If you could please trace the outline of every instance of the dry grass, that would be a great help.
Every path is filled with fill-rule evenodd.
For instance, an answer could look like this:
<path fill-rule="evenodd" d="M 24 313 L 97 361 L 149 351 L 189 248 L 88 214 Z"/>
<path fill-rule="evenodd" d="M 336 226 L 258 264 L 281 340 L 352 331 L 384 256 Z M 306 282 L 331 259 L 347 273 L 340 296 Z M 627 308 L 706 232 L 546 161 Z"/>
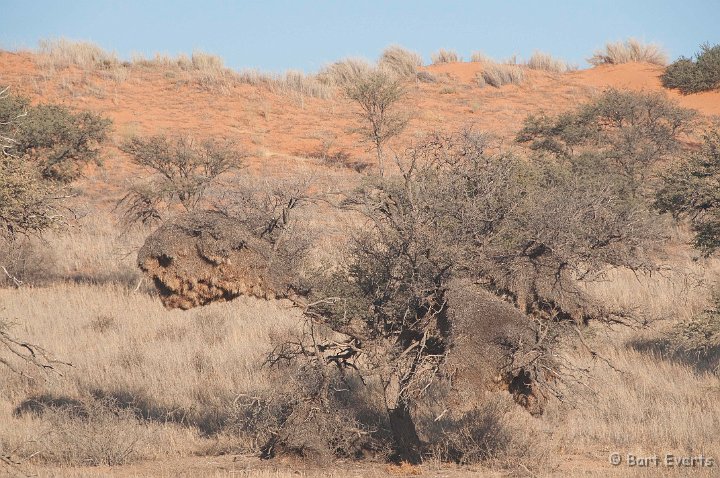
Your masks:
<path fill-rule="evenodd" d="M 592 371 L 589 393 L 576 390 L 577 409 L 569 410 L 556 404 L 543 419 L 554 432 L 560 446 L 579 453 L 592 449 L 608 450 L 642 454 L 655 454 L 674 453 L 681 455 L 703 454 L 714 457 L 720 456 L 720 443 L 717 439 L 717 430 L 720 425 L 720 404 L 715 397 L 720 387 L 720 378 L 714 375 L 697 373 L 690 367 L 661 360 L 656 356 L 633 350 L 629 345 L 630 341 L 618 344 L 614 339 L 598 349 L 620 372 L 614 371 L 596 361 L 591 363 L 579 356 L 573 358 L 576 362 L 590 367 Z M 608 331 L 596 331 L 600 337 Z"/>
<path fill-rule="evenodd" d="M 323 99 L 329 99 L 333 97 L 334 91 L 332 86 L 322 81 L 316 75 L 308 75 L 302 72 L 290 70 L 282 74 L 274 74 L 262 72 L 255 70 L 244 70 L 237 73 L 235 78 L 240 83 L 242 83 L 266 88 L 271 91 L 280 94 L 293 94 Z"/>
<path fill-rule="evenodd" d="M 566 72 L 570 69 L 564 60 L 554 58 L 548 54 L 536 51 L 526 63 L 526 66 L 531 69 L 545 71 L 553 73 L 562 73 Z"/>
<path fill-rule="evenodd" d="M 86 219 L 70 235 L 52 239 L 58 251 L 54 273 L 70 278 L 82 271 L 93 283 L 56 284 L 46 288 L 0 289 L 2 316 L 16 319 L 15 333 L 52 351 L 56 356 L 74 363 L 63 378 L 31 382 L 0 368 L 0 423 L 9 424 L 0 428 L 0 453 L 43 466 L 59 465 L 119 464 L 142 460 L 183 460 L 193 455 L 252 449 L 257 445 L 223 429 L 233 417 L 235 399 L 242 394 L 272 393 L 279 385 L 269 372 L 260 366 L 274 339 L 298 328 L 299 313 L 278 303 L 246 298 L 185 312 L 164 310 L 156 297 L 143 291 L 133 292 L 134 279 L 123 278 L 133 270 L 134 255 L 126 255 L 148 231 L 139 230 L 120 238 L 105 218 Z M 443 438 L 434 452 L 439 459 L 452 447 L 463 446 L 470 453 L 464 459 L 482 459 L 483 472 L 525 468 L 542 476 L 567 457 L 581 455 L 594 457 L 577 469 L 598 468 L 597 476 L 607 476 L 607 455 L 609 451 L 720 455 L 715 434 L 720 422 L 720 404 L 714 398 L 720 388 L 720 378 L 682 364 L 663 360 L 650 349 L 631 345 L 651 341 L 663 332 L 654 328 L 640 333 L 591 327 L 585 330 L 585 340 L 624 373 L 617 373 L 579 349 L 564 352 L 575 365 L 590 368 L 585 385 L 570 389 L 567 403 L 553 402 L 543 419 L 534 419 L 499 395 L 477 417 L 490 428 L 466 428 L 438 420 Z M 619 270 L 586 290 L 614 306 L 636 305 L 647 316 L 665 319 L 657 325 L 678 323 L 705 307 L 710 281 L 720 267 L 715 261 L 693 262 L 688 255 L 677 254 L 672 263 L 684 265 L 659 276 L 638 276 Z M 287 476 L 283 471 L 259 472 L 257 476 Z M 93 475 L 90 468 L 77 476 Z"/>
<path fill-rule="evenodd" d="M 133 75 L 141 77 L 148 72 L 162 72 L 168 78 L 173 78 L 178 83 L 192 83 L 202 89 L 219 93 L 229 94 L 235 85 L 246 84 L 266 88 L 276 93 L 328 99 L 332 96 L 332 89 L 322 83 L 314 76 L 295 71 L 289 71 L 283 74 L 275 74 L 249 70 L 238 72 L 225 66 L 223 60 L 219 56 L 200 51 L 194 51 L 191 56 L 181 54 L 176 57 L 160 54 L 148 59 L 141 54 L 133 54 L 130 62 L 121 62 L 114 53 L 108 53 L 98 46 L 87 42 L 76 42 L 65 39 L 41 40 L 36 61 L 43 71 L 44 77 L 52 77 L 58 70 L 74 67 L 84 71 L 97 73 L 101 78 L 109 79 L 120 85 Z M 101 96 L 101 93 L 88 91 L 95 96 Z"/>
<path fill-rule="evenodd" d="M 487 63 L 496 63 L 493 59 L 482 52 L 480 51 L 476 51 L 472 53 L 470 61 L 472 62 Z"/>
<path fill-rule="evenodd" d="M 623 42 L 607 43 L 603 49 L 598 51 L 587 61 L 592 65 L 597 66 L 603 64 L 621 64 L 635 62 L 643 62 L 666 66 L 668 58 L 666 52 L 659 46 L 655 44 L 645 44 L 635 39 L 631 38 Z"/>
<path fill-rule="evenodd" d="M 400 77 L 411 78 L 417 76 L 418 68 L 423 66 L 422 57 L 418 54 L 398 46 L 390 46 L 384 50 L 378 62 L 379 66 L 390 70 Z"/>
<path fill-rule="evenodd" d="M 340 86 L 352 83 L 364 75 L 369 71 L 375 67 L 366 60 L 359 58 L 347 58 L 327 66 L 318 73 L 318 77 L 322 83 L 334 86 Z"/>
<path fill-rule="evenodd" d="M 95 44 L 88 42 L 78 42 L 62 38 L 56 39 L 44 39 L 39 41 L 39 45 L 38 52 L 41 56 L 41 60 L 46 66 L 59 69 L 73 66 L 79 68 L 88 70 L 98 68 L 103 70 L 120 63 L 116 54 L 107 52 Z"/>
<path fill-rule="evenodd" d="M 240 300 L 186 313 L 164 310 L 156 298 L 115 285 L 58 285 L 45 289 L 1 290 L 0 297 L 5 316 L 17 317 L 18 328 L 26 339 L 42 344 L 58 357 L 73 363 L 64 378 L 30 383 L 4 369 L 0 371 L 5 386 L 0 394 L 0 422 L 13 425 L 0 429 L 0 451 L 25 459 L 34 456 L 35 461 L 76 464 L 126 461 L 132 459 L 153 459 L 181 454 L 187 456 L 210 446 L 204 436 L 219 432 L 235 398 L 241 393 L 266 389 L 275 385 L 260 371 L 260 365 L 270 347 L 270 335 L 294 327 L 298 314 L 266 301 Z M 24 401 L 34 397 L 41 404 L 42 413 L 13 414 Z M 55 404 L 77 402 L 93 412 L 86 416 L 78 416 Z M 110 409 L 99 409 L 101 403 L 110 403 Z"/>
<path fill-rule="evenodd" d="M 522 67 L 514 64 L 501 64 L 493 63 L 486 66 L 478 78 L 478 82 L 480 86 L 489 85 L 498 88 L 502 86 L 510 84 L 515 85 L 521 85 L 525 79 L 525 74 Z"/>
<path fill-rule="evenodd" d="M 453 50 L 449 50 L 441 49 L 431 55 L 432 64 L 454 63 L 462 61 L 462 58 Z"/>

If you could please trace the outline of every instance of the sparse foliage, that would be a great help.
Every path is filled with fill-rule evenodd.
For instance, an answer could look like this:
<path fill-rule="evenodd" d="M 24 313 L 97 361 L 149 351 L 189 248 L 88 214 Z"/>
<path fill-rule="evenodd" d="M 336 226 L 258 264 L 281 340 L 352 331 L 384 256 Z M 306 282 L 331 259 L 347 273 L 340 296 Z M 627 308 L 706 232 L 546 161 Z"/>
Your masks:
<path fill-rule="evenodd" d="M 125 217 L 129 222 L 151 222 L 163 219 L 163 211 L 179 205 L 186 211 L 195 210 L 206 195 L 210 187 L 217 182 L 219 176 L 229 171 L 240 169 L 245 154 L 231 142 L 212 139 L 198 142 L 191 138 L 183 136 L 168 137 L 163 135 L 144 138 L 135 136 L 122 145 L 122 149 L 131 156 L 133 162 L 149 171 L 151 175 L 147 180 L 132 185 L 129 192 L 122 199 L 119 204 L 124 209 Z"/>
<path fill-rule="evenodd" d="M 384 176 L 385 166 L 384 146 L 388 140 L 399 135 L 404 129 L 408 122 L 408 117 L 399 110 L 400 104 L 407 94 L 402 79 L 384 69 L 374 68 L 361 72 L 353 77 L 355 78 L 343 86 L 344 95 L 361 109 L 358 114 L 365 124 L 357 129 L 364 139 L 372 144 L 376 154 L 380 175 Z"/>

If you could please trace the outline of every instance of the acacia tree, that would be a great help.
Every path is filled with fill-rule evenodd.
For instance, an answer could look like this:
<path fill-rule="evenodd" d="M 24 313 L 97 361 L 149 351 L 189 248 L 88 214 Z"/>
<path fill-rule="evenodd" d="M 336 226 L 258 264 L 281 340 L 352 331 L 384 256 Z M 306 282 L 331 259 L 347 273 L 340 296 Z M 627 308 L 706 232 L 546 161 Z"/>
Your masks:
<path fill-rule="evenodd" d="M 111 121 L 89 112 L 74 113 L 62 106 L 50 105 L 31 106 L 27 99 L 10 95 L 6 87 L 0 91 L 0 245 L 4 249 L 9 248 L 19 236 L 40 235 L 49 228 L 59 227 L 67 223 L 66 211 L 61 202 L 70 195 L 68 188 L 71 182 L 79 177 L 83 164 L 97 159 L 100 144 L 105 140 Z M 11 323 L 0 317 L 0 363 L 22 375 L 29 376 L 22 367 L 28 364 L 43 370 L 53 370 L 59 362 L 54 360 L 40 347 L 15 337 L 10 333 Z M 23 283 L 8 271 L 4 264 L 0 264 L 1 269 L 17 287 Z"/>
<path fill-rule="evenodd" d="M 61 225 L 67 220 L 61 206 L 62 202 L 68 195 L 68 185 L 80 176 L 83 165 L 98 158 L 100 145 L 106 138 L 111 121 L 89 112 L 74 113 L 64 107 L 55 105 L 43 105 L 31 106 L 27 99 L 9 95 L 7 88 L 0 92 L 0 139 L 2 150 L 0 161 L 0 232 L 6 240 L 12 240 L 19 235 L 38 234 L 51 227 Z"/>
<path fill-rule="evenodd" d="M 131 185 L 129 192 L 118 203 L 124 209 L 125 217 L 129 222 L 140 222 L 145 223 L 163 220 L 163 211 L 178 205 L 186 211 L 192 211 L 198 208 L 211 186 L 217 182 L 220 175 L 230 171 L 240 169 L 245 155 L 232 141 L 209 139 L 199 142 L 185 136 L 168 137 L 163 135 L 145 137 L 133 137 L 122 145 L 122 149 L 131 156 L 134 163 L 150 172 L 150 176 L 144 180 Z"/>
<path fill-rule="evenodd" d="M 531 149 L 543 153 L 549 153 L 564 159 L 585 157 L 589 160 L 610 163 L 631 180 L 629 186 L 633 187 L 632 193 L 647 192 L 649 176 L 657 164 L 672 157 L 681 150 L 680 136 L 692 130 L 694 111 L 679 106 L 660 93 L 642 93 L 610 89 L 576 110 L 553 117 L 532 115 L 527 118 L 523 127 L 517 136 L 517 142 L 531 145 Z"/>
<path fill-rule="evenodd" d="M 408 118 L 398 110 L 399 104 L 408 94 L 403 84 L 403 79 L 383 68 L 368 68 L 357 72 L 349 81 L 342 85 L 343 94 L 360 108 L 359 116 L 365 124 L 357 129 L 366 141 L 370 142 L 374 148 L 379 167 L 380 177 L 384 175 L 385 166 L 384 161 L 384 146 L 388 140 L 400 134 L 408 123 Z"/>
<path fill-rule="evenodd" d="M 555 162 L 505 154 L 487 155 L 485 137 L 469 132 L 450 135 L 435 134 L 408 150 L 400 164 L 403 175 L 379 179 L 348 197 L 342 206 L 361 213 L 367 220 L 352 241 L 346 261 L 331 274 L 318 278 L 305 313 L 313 324 L 323 324 L 346 339 L 280 346 L 273 359 L 294 357 L 312 360 L 316 373 L 325 374 L 337 367 L 367 383 L 378 383 L 384 397 L 386 417 L 394 448 L 400 460 L 420 461 L 424 448 L 414 414 L 417 406 L 445 375 L 444 363 L 453 349 L 448 299 L 451 280 L 465 278 L 482 283 L 499 295 L 509 295 L 521 311 L 548 324 L 562 322 L 579 323 L 590 318 L 620 320 L 627 313 L 608 309 L 585 294 L 579 282 L 597 279 L 608 267 L 653 268 L 649 250 L 660 236 L 653 227 L 653 216 L 645 203 L 627 194 L 629 179 L 607 163 L 585 163 L 577 159 Z M 552 345 L 543 338 L 560 332 L 532 334 L 539 342 L 527 344 L 523 353 L 535 358 L 522 371 L 522 379 L 540 382 L 548 369 L 562 380 L 562 369 L 552 363 Z"/>

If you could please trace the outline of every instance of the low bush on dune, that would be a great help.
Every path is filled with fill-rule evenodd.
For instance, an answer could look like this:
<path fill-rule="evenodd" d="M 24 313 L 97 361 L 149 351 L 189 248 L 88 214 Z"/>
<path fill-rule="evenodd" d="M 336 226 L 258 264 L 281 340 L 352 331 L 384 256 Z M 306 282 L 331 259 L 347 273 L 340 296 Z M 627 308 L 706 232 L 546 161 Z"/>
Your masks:
<path fill-rule="evenodd" d="M 684 57 L 682 57 L 668 66 L 661 78 L 664 86 L 668 88 L 679 89 L 682 93 L 687 94 L 713 90 L 720 88 L 720 45 L 711 46 L 708 44 L 704 44 L 694 60 Z"/>
<path fill-rule="evenodd" d="M 667 55 L 658 45 L 652 44 L 645 44 L 635 39 L 631 38 L 623 42 L 607 43 L 603 49 L 598 51 L 587 61 L 592 65 L 596 66 L 604 64 L 610 64 L 614 65 L 635 62 L 643 62 L 655 64 L 663 66 L 667 64 Z"/>

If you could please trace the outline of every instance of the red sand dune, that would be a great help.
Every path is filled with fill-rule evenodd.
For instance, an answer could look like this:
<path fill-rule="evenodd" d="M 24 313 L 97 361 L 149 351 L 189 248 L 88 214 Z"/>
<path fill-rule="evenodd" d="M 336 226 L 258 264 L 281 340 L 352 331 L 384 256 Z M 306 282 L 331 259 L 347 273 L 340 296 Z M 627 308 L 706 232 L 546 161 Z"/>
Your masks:
<path fill-rule="evenodd" d="M 223 92 L 202 90 L 198 85 L 161 70 L 133 68 L 125 81 L 116 82 L 95 71 L 88 72 L 72 68 L 53 71 L 37 66 L 34 54 L 0 52 L 0 85 L 9 84 L 13 92 L 30 96 L 33 101 L 50 101 L 99 112 L 113 119 L 115 144 L 134 134 L 185 132 L 200 137 L 215 135 L 230 137 L 242 143 L 250 154 L 250 169 L 262 174 L 285 175 L 297 170 L 322 172 L 336 176 L 352 174 L 349 170 L 335 171 L 310 156 L 325 142 L 332 140 L 331 153 L 342 151 L 358 159 L 372 161 L 372 157 L 351 131 L 357 120 L 352 105 L 340 98 L 325 100 L 272 93 L 261 87 L 235 85 Z M 436 83 L 416 83 L 411 85 L 406 106 L 414 118 L 404 136 L 395 146 L 397 150 L 423 132 L 468 127 L 493 133 L 509 145 L 526 115 L 539 112 L 557 113 L 587 101 L 590 96 L 610 87 L 650 91 L 663 91 L 684 106 L 696 109 L 705 116 L 720 115 L 720 91 L 685 96 L 662 88 L 659 78 L 663 67 L 639 63 L 599 67 L 562 74 L 527 70 L 527 80 L 520 86 L 509 85 L 499 88 L 478 86 L 474 78 L 483 68 L 483 63 L 453 63 L 425 67 L 441 79 Z M 107 192 L 117 188 L 132 174 L 132 167 L 115 146 L 109 146 L 103 173 L 89 174 L 87 189 Z"/>

